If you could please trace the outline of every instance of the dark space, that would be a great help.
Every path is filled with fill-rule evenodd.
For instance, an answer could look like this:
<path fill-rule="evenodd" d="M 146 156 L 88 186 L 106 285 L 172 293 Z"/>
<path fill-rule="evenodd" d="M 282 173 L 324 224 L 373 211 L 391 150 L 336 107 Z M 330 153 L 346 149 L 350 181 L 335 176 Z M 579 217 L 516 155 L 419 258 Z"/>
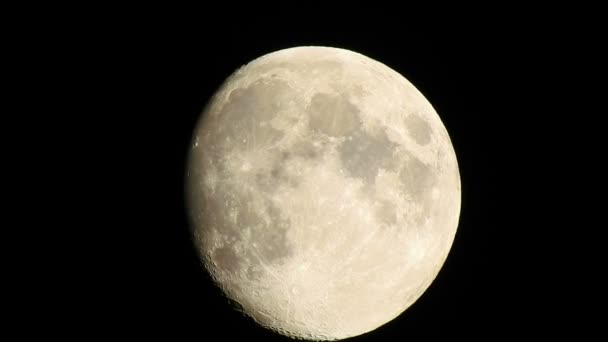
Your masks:
<path fill-rule="evenodd" d="M 94 19 L 84 16 L 58 30 L 70 52 L 66 63 L 78 68 L 71 80 L 81 115 L 70 119 L 77 141 L 90 141 L 87 145 L 68 142 L 79 160 L 72 176 L 88 195 L 72 197 L 79 214 L 75 221 L 88 230 L 66 238 L 77 251 L 70 255 L 70 277 L 77 278 L 67 290 L 63 306 L 72 314 L 53 328 L 71 335 L 147 338 L 190 339 L 200 341 L 289 341 L 262 328 L 232 308 L 204 271 L 192 244 L 184 202 L 184 179 L 186 155 L 195 123 L 211 95 L 233 71 L 257 57 L 279 49 L 303 45 L 331 46 L 349 49 L 371 57 L 398 71 L 416 86 L 435 107 L 449 133 L 458 158 L 462 185 L 462 205 L 459 227 L 452 250 L 438 277 L 424 295 L 402 315 L 375 331 L 350 339 L 354 341 L 377 341 L 469 339 L 491 340 L 497 337 L 543 336 L 546 329 L 539 319 L 555 306 L 548 287 L 540 284 L 547 264 L 532 258 L 534 229 L 544 229 L 531 214 L 547 210 L 530 204 L 544 199 L 526 188 L 544 186 L 537 164 L 543 164 L 547 142 L 535 128 L 550 115 L 542 102 L 545 90 L 540 84 L 548 73 L 544 49 L 555 39 L 544 30 L 528 30 L 525 17 L 515 22 L 491 17 L 474 22 L 449 22 L 420 25 L 376 11 L 361 15 L 369 20 L 305 16 L 295 19 L 285 15 L 242 19 L 209 9 L 191 16 L 173 16 L 160 10 L 155 15 L 139 12 Z M 56 50 L 59 42 L 47 43 Z"/>

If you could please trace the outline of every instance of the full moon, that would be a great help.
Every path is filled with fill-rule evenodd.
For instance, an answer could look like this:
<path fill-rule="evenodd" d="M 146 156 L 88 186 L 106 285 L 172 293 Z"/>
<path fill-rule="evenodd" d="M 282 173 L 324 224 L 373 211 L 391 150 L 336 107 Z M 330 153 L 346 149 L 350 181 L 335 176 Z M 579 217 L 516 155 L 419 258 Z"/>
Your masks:
<path fill-rule="evenodd" d="M 434 280 L 447 257 L 457 230 L 461 202 L 460 178 L 456 156 L 446 128 L 430 103 L 408 80 L 384 64 L 353 51 L 327 47 L 295 47 L 267 54 L 240 68 L 226 80 L 206 106 L 195 129 L 188 157 L 186 189 L 188 207 L 195 244 L 206 268 L 216 283 L 239 309 L 261 325 L 289 337 L 313 340 L 338 340 L 369 332 L 394 319 L 415 302 Z"/>

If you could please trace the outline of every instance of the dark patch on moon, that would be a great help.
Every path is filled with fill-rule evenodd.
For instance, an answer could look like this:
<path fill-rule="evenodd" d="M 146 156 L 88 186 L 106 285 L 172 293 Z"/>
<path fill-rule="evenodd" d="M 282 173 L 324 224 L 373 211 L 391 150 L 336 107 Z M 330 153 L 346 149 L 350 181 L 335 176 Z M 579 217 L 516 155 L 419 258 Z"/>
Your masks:
<path fill-rule="evenodd" d="M 280 185 L 287 185 L 294 188 L 298 186 L 299 180 L 296 176 L 289 174 L 285 169 L 283 165 L 286 161 L 276 161 L 269 170 L 265 170 L 260 172 L 255 175 L 255 181 L 260 190 L 268 193 L 272 193 L 276 191 Z"/>
<path fill-rule="evenodd" d="M 307 139 L 302 139 L 291 146 L 290 151 L 291 155 L 301 158 L 310 160 L 319 158 L 325 151 L 325 146 L 321 146 L 317 147 L 311 141 Z"/>
<path fill-rule="evenodd" d="M 212 257 L 214 262 L 218 268 L 226 272 L 235 273 L 239 271 L 241 267 L 241 259 L 235 252 L 231 245 L 227 245 L 220 248 L 215 249 Z"/>
<path fill-rule="evenodd" d="M 429 216 L 432 205 L 432 199 L 431 194 L 435 179 L 433 172 L 430 167 L 418 159 L 410 155 L 405 165 L 398 175 L 400 179 L 403 191 L 411 197 L 414 203 L 422 205 L 422 211 L 415 216 L 416 222 L 421 223 Z"/>
<path fill-rule="evenodd" d="M 286 185 L 290 187 L 295 188 L 299 185 L 300 181 L 299 176 L 289 173 L 285 167 L 285 164 L 295 157 L 299 157 L 301 151 L 295 150 L 296 151 L 291 150 L 287 151 L 278 152 L 271 164 L 270 168 L 260 170 L 255 176 L 255 181 L 259 189 L 267 193 L 274 193 L 282 185 Z M 305 155 L 311 155 L 312 152 L 308 151 Z"/>
<path fill-rule="evenodd" d="M 293 91 L 286 82 L 276 79 L 266 79 L 262 78 L 246 88 L 236 88 L 229 95 L 228 99 L 219 114 L 217 121 L 210 129 L 215 130 L 218 142 L 226 142 L 226 148 L 245 148 L 249 146 L 262 147 L 276 143 L 283 136 L 284 132 L 273 128 L 269 123 L 273 118 L 287 106 L 292 98 Z"/>
<path fill-rule="evenodd" d="M 379 206 L 377 208 L 375 214 L 379 221 L 388 225 L 392 225 L 397 223 L 397 217 L 396 206 L 394 203 L 386 201 L 381 201 Z"/>
<path fill-rule="evenodd" d="M 316 147 L 310 140 L 302 139 L 283 150 L 276 151 L 272 159 L 273 161 L 269 169 L 264 169 L 255 175 L 255 181 L 260 190 L 267 193 L 271 193 L 276 192 L 280 185 L 286 185 L 295 189 L 300 183 L 300 177 L 286 170 L 285 165 L 297 157 L 308 161 L 320 158 L 325 150 L 325 146 Z"/>
<path fill-rule="evenodd" d="M 334 95 L 322 93 L 316 93 L 312 98 L 308 109 L 309 115 L 309 126 L 311 130 L 320 132 L 330 136 L 337 137 L 347 135 L 352 132 L 359 129 L 360 125 L 359 110 L 355 105 L 351 103 L 345 95 Z"/>
<path fill-rule="evenodd" d="M 429 166 L 428 166 L 418 159 L 410 155 L 410 157 L 401 171 L 399 175 L 402 184 L 405 191 L 417 202 L 423 199 L 425 195 L 429 192 L 433 182 L 433 176 Z"/>
<path fill-rule="evenodd" d="M 260 172 L 255 175 L 255 181 L 257 185 L 258 188 L 262 191 L 267 193 L 271 193 L 275 191 L 278 186 L 277 182 L 274 179 L 268 172 Z"/>
<path fill-rule="evenodd" d="M 429 143 L 431 139 L 432 130 L 430 126 L 427 121 L 417 114 L 411 114 L 405 118 L 405 126 L 408 131 L 410 135 L 417 143 L 421 145 L 425 145 Z"/>
<path fill-rule="evenodd" d="M 394 151 L 397 145 L 390 141 L 383 130 L 379 130 L 376 135 L 371 135 L 361 130 L 354 132 L 354 133 L 338 147 L 339 155 L 343 166 L 348 172 L 350 176 L 360 178 L 364 180 L 369 184 L 373 184 L 376 176 L 380 168 L 390 169 L 394 163 L 391 163 Z"/>

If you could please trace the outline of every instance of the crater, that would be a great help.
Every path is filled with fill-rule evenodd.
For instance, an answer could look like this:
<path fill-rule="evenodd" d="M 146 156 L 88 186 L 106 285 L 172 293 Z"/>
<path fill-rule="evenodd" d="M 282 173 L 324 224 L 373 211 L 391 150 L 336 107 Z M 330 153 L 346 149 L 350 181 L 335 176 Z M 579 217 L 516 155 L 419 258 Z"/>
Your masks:
<path fill-rule="evenodd" d="M 417 114 L 411 114 L 405 118 L 405 126 L 408 131 L 409 135 L 413 138 L 415 142 L 421 145 L 425 145 L 429 143 L 431 139 L 432 130 L 428 122 L 421 117 Z"/>
<path fill-rule="evenodd" d="M 345 141 L 338 148 L 339 155 L 343 166 L 351 176 L 363 179 L 369 184 L 373 184 L 376 176 L 380 168 L 389 169 L 395 166 L 392 161 L 393 153 L 397 145 L 390 141 L 383 130 L 379 130 L 376 135 L 372 135 L 360 130 L 355 132 Z"/>
<path fill-rule="evenodd" d="M 312 98 L 308 109 L 309 115 L 309 126 L 311 130 L 320 132 L 329 136 L 338 137 L 346 135 L 360 128 L 359 109 L 353 104 L 343 95 L 333 95 L 322 93 L 316 93 Z"/>

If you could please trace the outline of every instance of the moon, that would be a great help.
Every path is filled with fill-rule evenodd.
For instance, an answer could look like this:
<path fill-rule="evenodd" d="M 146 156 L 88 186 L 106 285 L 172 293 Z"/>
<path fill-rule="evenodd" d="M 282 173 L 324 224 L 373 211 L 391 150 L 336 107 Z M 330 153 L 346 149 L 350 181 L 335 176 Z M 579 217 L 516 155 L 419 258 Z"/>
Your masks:
<path fill-rule="evenodd" d="M 456 156 L 446 128 L 430 103 L 409 81 L 386 65 L 358 53 L 343 49 L 313 46 L 289 48 L 265 55 L 240 68 L 226 80 L 206 106 L 196 126 L 189 152 L 186 182 L 187 204 L 195 244 L 205 267 L 216 283 L 238 308 L 261 325 L 289 337 L 312 340 L 338 340 L 369 332 L 385 324 L 401 314 L 418 299 L 434 280 L 446 259 L 457 231 L 461 199 L 460 178 Z"/>

